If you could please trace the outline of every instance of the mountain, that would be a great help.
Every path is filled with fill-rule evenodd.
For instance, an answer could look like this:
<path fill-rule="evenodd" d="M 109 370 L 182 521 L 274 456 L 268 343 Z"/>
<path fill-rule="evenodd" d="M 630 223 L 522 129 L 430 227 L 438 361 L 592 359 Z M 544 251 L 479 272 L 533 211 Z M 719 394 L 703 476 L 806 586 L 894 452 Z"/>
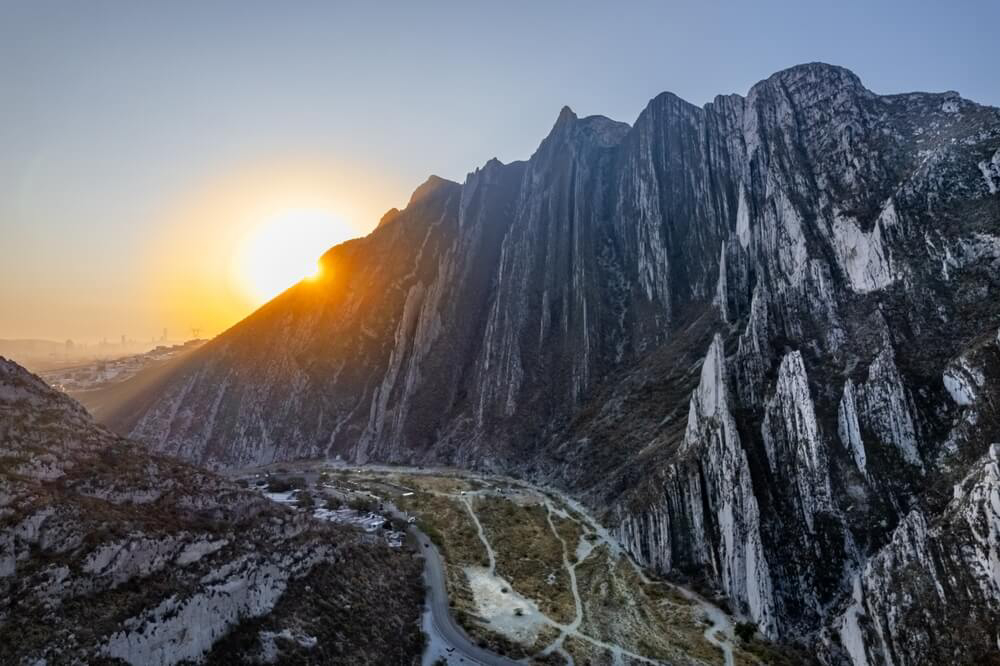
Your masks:
<path fill-rule="evenodd" d="M 528 162 L 489 161 L 460 184 L 431 177 L 402 211 L 391 211 L 371 235 L 330 249 L 322 258 L 323 279 L 294 286 L 109 413 L 106 422 L 162 452 L 219 467 L 303 457 L 341 456 L 356 461 L 442 462 L 508 472 L 561 486 L 597 509 L 638 561 L 722 593 L 769 638 L 808 643 L 825 663 L 892 664 L 975 662 L 994 654 L 1000 635 L 1000 525 L 995 443 L 1000 439 L 1000 112 L 949 93 L 874 94 L 845 68 L 810 63 L 779 72 L 740 95 L 720 96 L 700 109 L 667 92 L 654 98 L 631 127 L 599 116 L 580 118 L 566 107 Z"/>
<path fill-rule="evenodd" d="M 369 541 L 353 528 L 320 523 L 214 475 L 149 452 L 95 424 L 82 407 L 10 361 L 0 358 L 0 660 L 7 664 L 129 663 L 133 664 L 218 663 L 387 663 L 412 663 L 422 650 L 419 618 L 422 599 L 419 563 L 409 555 Z"/>

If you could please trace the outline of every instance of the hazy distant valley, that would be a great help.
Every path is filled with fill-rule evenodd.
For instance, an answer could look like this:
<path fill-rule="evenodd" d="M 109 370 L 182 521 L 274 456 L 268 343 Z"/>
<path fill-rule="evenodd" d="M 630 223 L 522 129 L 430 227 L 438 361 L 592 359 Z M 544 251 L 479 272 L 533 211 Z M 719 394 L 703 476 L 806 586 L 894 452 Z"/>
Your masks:
<path fill-rule="evenodd" d="M 459 183 L 432 176 L 368 235 L 327 250 L 319 277 L 297 284 L 215 339 L 77 367 L 47 368 L 36 377 L 7 360 L 0 363 L 0 590 L 0 660 L 12 663 L 278 663 L 801 664 L 872 666 L 994 662 L 1000 635 L 1000 112 L 948 92 L 875 95 L 848 69 L 815 63 L 780 71 L 740 95 L 724 95 L 699 108 L 667 92 L 652 99 L 633 125 L 563 109 L 531 159 L 504 164 L 493 158 Z"/>

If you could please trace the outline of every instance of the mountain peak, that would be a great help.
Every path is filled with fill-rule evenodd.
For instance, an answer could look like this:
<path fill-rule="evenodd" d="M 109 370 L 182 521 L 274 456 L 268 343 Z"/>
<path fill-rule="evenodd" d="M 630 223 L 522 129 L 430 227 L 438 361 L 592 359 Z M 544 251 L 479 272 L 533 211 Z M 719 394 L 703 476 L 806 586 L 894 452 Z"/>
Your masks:
<path fill-rule="evenodd" d="M 822 62 L 812 62 L 795 65 L 779 71 L 770 76 L 766 82 L 779 81 L 785 85 L 801 83 L 805 83 L 813 85 L 826 83 L 843 87 L 858 88 L 864 87 L 859 77 L 852 71 L 843 67 Z"/>
<path fill-rule="evenodd" d="M 557 118 L 556 124 L 566 123 L 577 119 L 578 117 L 574 111 L 567 105 L 564 105 L 561 110 Z"/>
<path fill-rule="evenodd" d="M 394 207 L 388 210 L 380 219 L 378 224 L 376 228 L 379 228 L 391 222 L 396 219 L 400 212 L 398 208 Z"/>
<path fill-rule="evenodd" d="M 568 106 L 563 106 L 549 134 L 542 143 L 544 144 L 554 137 L 582 136 L 587 141 L 603 147 L 613 146 L 620 142 L 630 128 L 628 124 L 617 121 L 601 115 L 592 115 L 581 118 Z"/>
<path fill-rule="evenodd" d="M 419 202 L 436 193 L 444 188 L 452 186 L 458 187 L 459 184 L 432 174 L 428 179 L 414 190 L 407 205 L 412 205 Z"/>

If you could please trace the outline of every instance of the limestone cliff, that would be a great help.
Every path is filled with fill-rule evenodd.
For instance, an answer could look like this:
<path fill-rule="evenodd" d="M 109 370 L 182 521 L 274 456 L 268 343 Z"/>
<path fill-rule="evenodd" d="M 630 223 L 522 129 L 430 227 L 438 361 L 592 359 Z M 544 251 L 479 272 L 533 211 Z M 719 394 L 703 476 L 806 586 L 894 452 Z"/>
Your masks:
<path fill-rule="evenodd" d="M 390 461 L 439 461 L 515 472 L 558 483 L 605 512 L 635 556 L 671 575 L 695 578 L 724 594 L 770 637 L 822 641 L 824 660 L 898 664 L 917 620 L 886 592 L 900 574 L 890 553 L 900 540 L 927 542 L 912 561 L 928 567 L 920 551 L 951 537 L 934 527 L 954 513 L 950 488 L 977 471 L 1000 436 L 996 414 L 996 334 L 1000 321 L 1000 112 L 947 93 L 875 94 L 847 69 L 811 63 L 778 72 L 741 95 L 727 95 L 699 108 L 665 92 L 653 99 L 631 127 L 599 116 L 580 118 L 566 108 L 530 160 L 505 165 L 493 159 L 459 184 L 432 178 L 408 206 L 367 237 L 333 248 L 324 257 L 325 278 L 294 287 L 197 352 L 162 383 L 119 408 L 108 422 L 162 451 L 219 467 L 308 456 Z M 995 645 L 1000 623 L 987 594 L 969 597 L 987 629 L 971 637 L 963 658 Z M 961 608 L 962 596 L 944 588 L 942 608 Z M 932 643 L 950 630 L 942 620 L 928 625 Z"/>

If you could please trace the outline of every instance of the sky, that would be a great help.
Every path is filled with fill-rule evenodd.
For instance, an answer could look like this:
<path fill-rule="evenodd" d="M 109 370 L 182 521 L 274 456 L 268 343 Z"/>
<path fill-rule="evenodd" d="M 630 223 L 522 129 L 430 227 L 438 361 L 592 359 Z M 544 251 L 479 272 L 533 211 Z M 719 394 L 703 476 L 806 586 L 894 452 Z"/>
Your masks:
<path fill-rule="evenodd" d="M 172 2 L 0 0 L 0 338 L 151 340 L 166 328 L 173 339 L 217 334 L 255 309 L 287 277 L 270 263 L 270 250 L 319 256 L 332 243 L 369 232 L 385 210 L 405 204 L 410 192 L 432 173 L 459 181 L 493 156 L 505 162 L 530 156 L 565 104 L 581 115 L 600 114 L 631 123 L 654 95 L 668 90 L 700 106 L 718 94 L 739 93 L 776 71 L 801 62 L 822 61 L 847 66 L 875 93 L 955 90 L 975 101 L 1000 106 L 996 51 L 1000 4 L 997 0 L 824 2 L 518 2 L 280 2 L 176 0 Z"/>

